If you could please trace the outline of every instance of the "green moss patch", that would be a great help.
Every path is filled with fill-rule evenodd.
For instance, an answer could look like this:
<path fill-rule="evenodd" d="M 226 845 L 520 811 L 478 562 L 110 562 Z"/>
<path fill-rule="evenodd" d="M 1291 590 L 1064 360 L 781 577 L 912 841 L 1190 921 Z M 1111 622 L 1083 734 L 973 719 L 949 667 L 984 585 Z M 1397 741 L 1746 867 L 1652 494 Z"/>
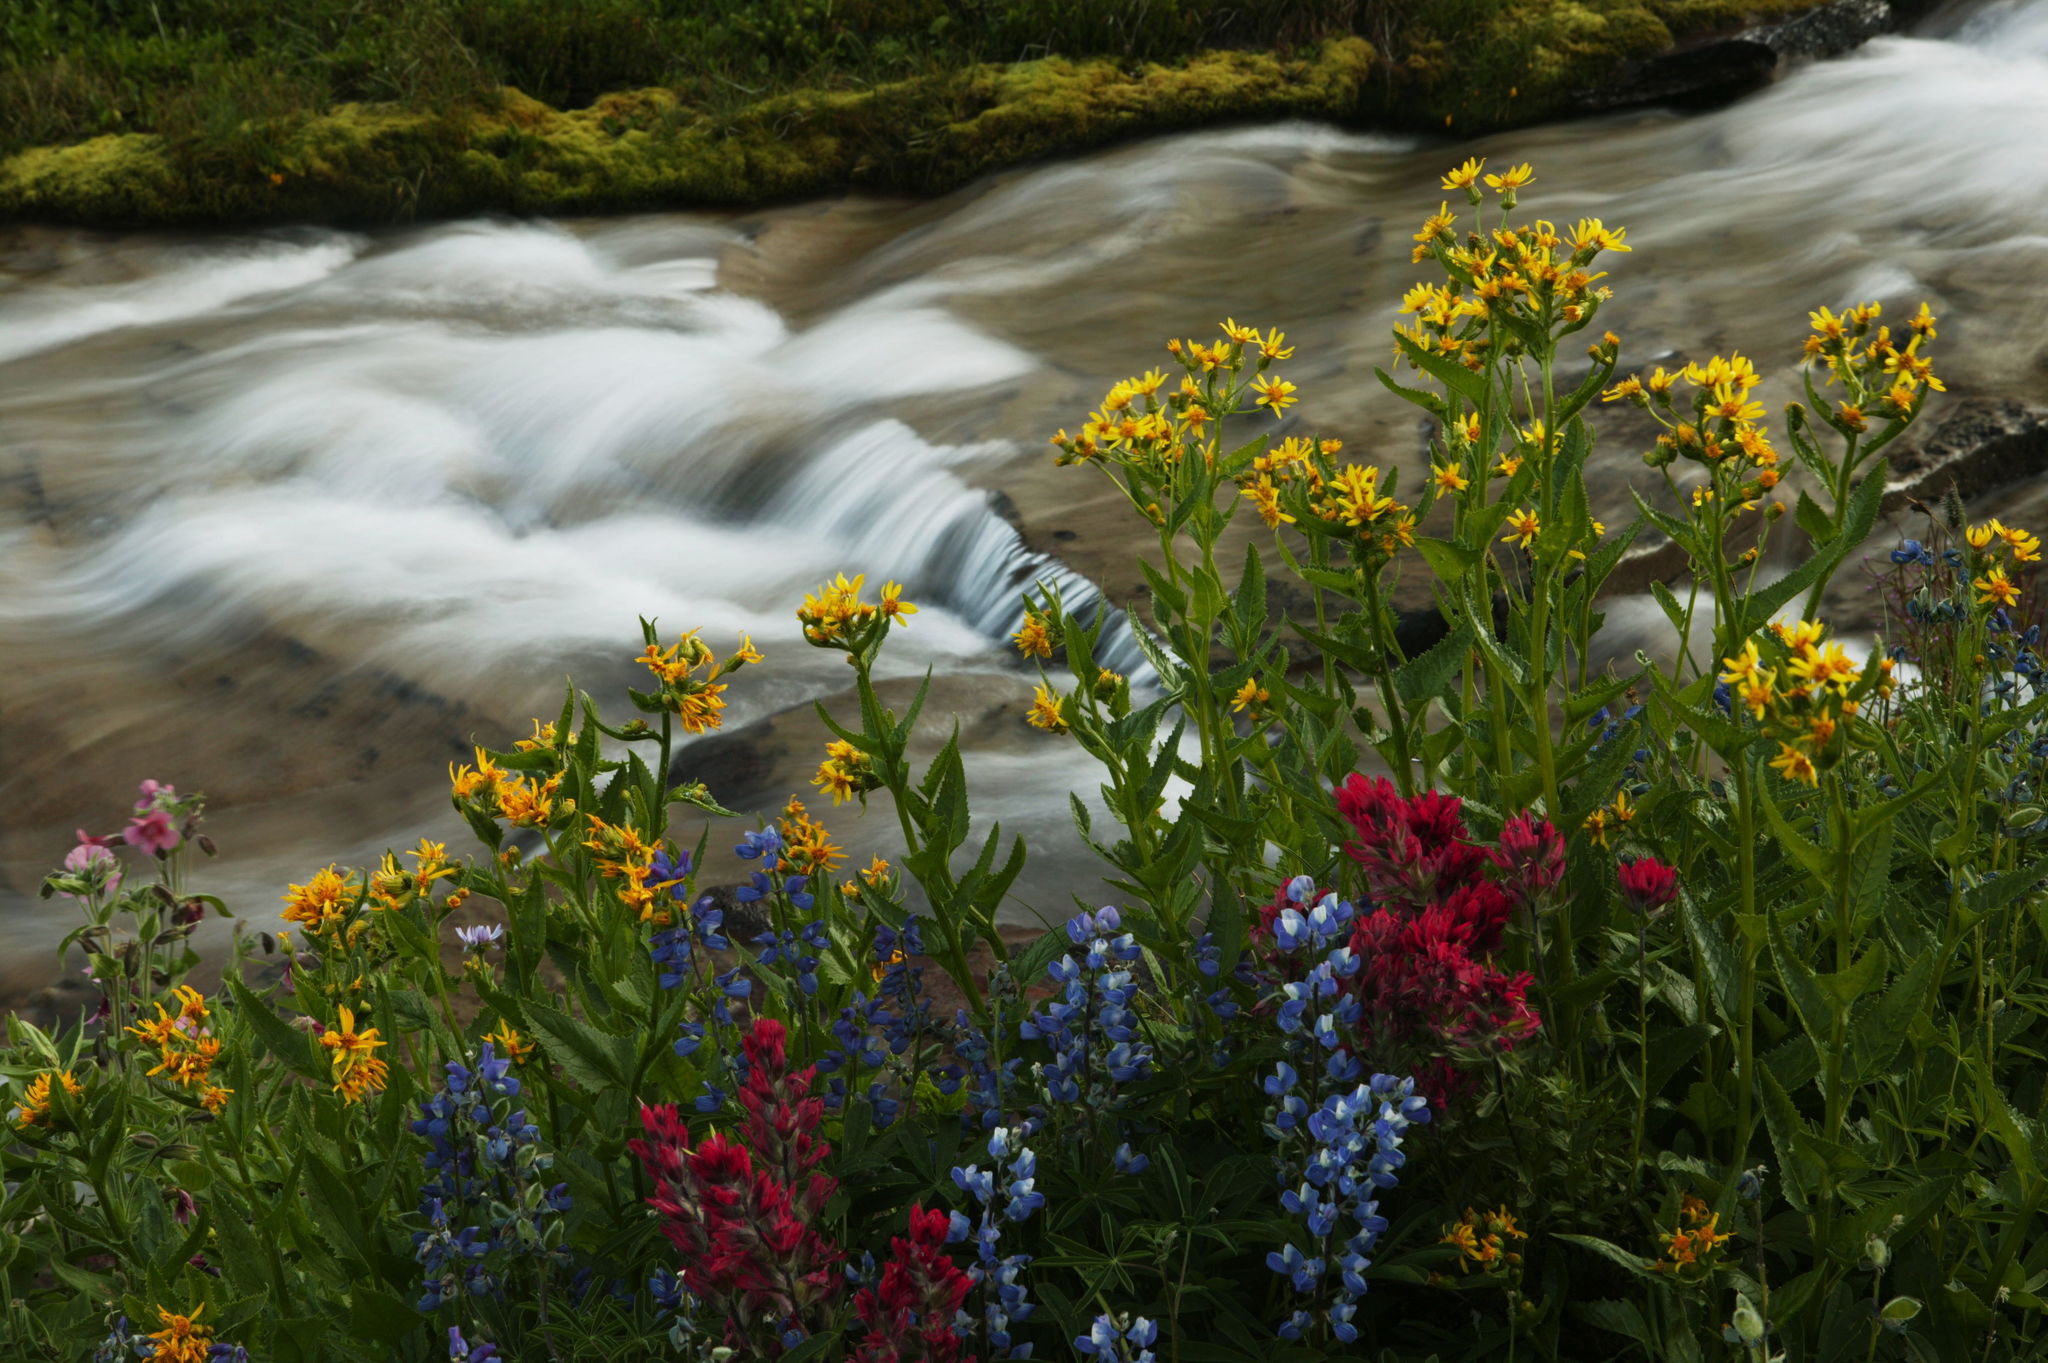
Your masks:
<path fill-rule="evenodd" d="M 988 18 L 965 38 L 947 36 L 950 10 L 910 0 L 843 7 L 835 47 L 803 27 L 761 27 L 743 7 L 713 5 L 688 22 L 709 51 L 684 66 L 633 44 L 653 31 L 608 0 L 555 8 L 530 0 L 497 7 L 350 10 L 371 17 L 333 31 L 315 53 L 280 46 L 273 66 L 195 16 L 202 0 L 163 4 L 180 22 L 121 35 L 65 27 L 74 0 L 40 0 L 41 37 L 0 61 L 0 93 L 29 100 L 0 117 L 0 148 L 45 138 L 0 160 L 0 217 L 111 226 L 196 226 L 311 221 L 361 225 L 480 212 L 570 213 L 672 206 L 742 206 L 854 187 L 940 192 L 993 169 L 1170 129 L 1286 116 L 1476 131 L 1544 119 L 1646 56 L 1824 2 L 1817 0 L 1371 0 L 1356 6 L 1305 0 L 1265 9 L 1259 30 L 1233 31 L 1208 0 L 1164 4 L 1174 24 L 1156 32 L 1104 26 L 1106 9 L 1045 0 L 1009 4 L 1003 15 L 1037 15 L 1074 47 L 1125 45 L 1125 54 L 956 61 L 1018 40 Z M 186 49 L 216 90 L 130 99 L 121 93 Z M 595 96 L 567 110 L 522 92 L 531 87 L 579 101 L 608 74 L 666 72 L 666 83 Z M 407 86 L 389 49 L 402 41 L 425 43 Z M 1179 51 L 1216 36 L 1266 44 Z M 788 19 L 804 0 L 777 0 L 758 11 Z M 533 85 L 478 83 L 513 68 Z M 343 100 L 332 96 L 360 88 L 393 97 Z M 441 14 L 444 32 L 420 28 L 423 14 Z M 731 77 L 707 66 L 721 52 L 731 60 Z M 225 15 L 243 0 L 206 0 Z M 517 63 L 492 52 L 538 52 Z"/>

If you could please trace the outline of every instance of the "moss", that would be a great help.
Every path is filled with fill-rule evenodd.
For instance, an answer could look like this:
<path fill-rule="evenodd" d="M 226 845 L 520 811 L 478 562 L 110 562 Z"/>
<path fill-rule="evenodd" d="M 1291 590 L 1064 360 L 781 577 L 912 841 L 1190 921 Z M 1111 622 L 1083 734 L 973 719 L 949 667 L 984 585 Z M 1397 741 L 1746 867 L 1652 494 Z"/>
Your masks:
<path fill-rule="evenodd" d="M 1383 114 L 1397 123 L 1475 131 L 1533 123 L 1570 108 L 1582 93 L 1613 81 L 1635 62 L 1759 24 L 1820 7 L 1829 0 L 1424 0 L 1401 27 L 1402 41 Z"/>
<path fill-rule="evenodd" d="M 297 115 L 272 110 L 226 127 L 218 117 L 169 135 L 131 132 L 20 152 L 0 162 L 0 217 L 115 226 L 250 224 L 309 220 L 355 225 L 481 212 L 566 213 L 672 206 L 741 206 L 859 186 L 920 192 L 945 191 L 989 170 L 1149 133 L 1221 122 L 1293 116 L 1477 130 L 1535 121 L 1569 107 L 1577 93 L 1614 79 L 1634 61 L 1755 21 L 1815 7 L 1817 0 L 1385 0 L 1371 13 L 1393 56 L 1384 61 L 1364 38 L 1340 35 L 1292 51 L 1214 50 L 1169 63 L 1102 59 L 967 64 L 857 89 L 801 88 L 720 111 L 668 86 L 613 93 L 566 112 L 507 87 L 452 103 L 357 102 Z"/>
<path fill-rule="evenodd" d="M 849 184 L 923 191 L 946 189 L 993 168 L 1142 133 L 1233 118 L 1355 115 L 1374 54 L 1363 40 L 1346 37 L 1293 60 L 1260 53 L 1218 52 L 1175 66 L 1045 60 L 887 84 L 867 91 L 799 93 L 764 100 L 729 117 L 692 116 L 668 90 L 644 90 L 609 96 L 582 110 L 562 113 L 510 89 L 491 108 L 444 114 L 412 112 L 390 105 L 349 104 L 268 135 L 261 160 L 186 147 L 156 135 L 107 136 L 66 147 L 29 150 L 0 163 L 0 215 L 114 225 L 192 225 L 307 220 L 359 223 L 485 211 L 580 212 L 656 205 L 736 205 L 822 192 Z"/>

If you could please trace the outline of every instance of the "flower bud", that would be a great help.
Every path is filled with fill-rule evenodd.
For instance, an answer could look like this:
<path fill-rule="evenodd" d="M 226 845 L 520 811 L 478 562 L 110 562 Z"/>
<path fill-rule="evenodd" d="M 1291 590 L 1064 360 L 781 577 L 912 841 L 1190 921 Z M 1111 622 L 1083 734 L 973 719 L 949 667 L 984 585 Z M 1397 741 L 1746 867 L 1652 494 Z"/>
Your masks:
<path fill-rule="evenodd" d="M 1738 1296 L 1732 1319 L 1732 1326 L 1740 1342 L 1747 1346 L 1753 1347 L 1763 1342 L 1767 1332 L 1766 1324 L 1754 1305 L 1747 1296 Z"/>

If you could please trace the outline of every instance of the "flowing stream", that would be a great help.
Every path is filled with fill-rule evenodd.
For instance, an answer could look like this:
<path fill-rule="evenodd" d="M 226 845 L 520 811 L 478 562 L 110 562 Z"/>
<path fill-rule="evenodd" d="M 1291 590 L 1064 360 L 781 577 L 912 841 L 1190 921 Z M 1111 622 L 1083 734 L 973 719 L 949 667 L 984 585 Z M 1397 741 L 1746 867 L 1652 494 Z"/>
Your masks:
<path fill-rule="evenodd" d="M 181 237 L 22 229 L 0 232 L 0 977 L 46 977 L 70 911 L 33 893 L 78 827 L 116 828 L 142 776 L 207 791 L 224 857 L 201 872 L 242 913 L 267 922 L 288 879 L 456 829 L 443 770 L 474 741 L 500 747 L 558 708 L 565 673 L 622 719 L 642 614 L 726 648 L 749 631 L 769 660 L 734 681 L 727 731 L 698 750 L 715 794 L 763 812 L 804 786 L 823 740 L 810 703 L 849 706 L 844 661 L 803 646 L 790 612 L 806 589 L 838 570 L 901 580 L 925 609 L 889 647 L 892 694 L 933 669 L 935 722 L 958 716 L 982 828 L 996 818 L 1035 848 L 1019 898 L 1056 916 L 1097 893 L 1064 793 L 1094 786 L 1073 748 L 1023 726 L 1031 677 L 1001 640 L 1033 580 L 1129 600 L 1141 527 L 1091 470 L 1053 468 L 1044 441 L 1120 376 L 1162 361 L 1166 336 L 1207 336 L 1225 313 L 1290 333 L 1302 399 L 1287 427 L 1342 436 L 1363 459 L 1413 470 L 1425 449 L 1415 415 L 1373 380 L 1410 266 L 1409 233 L 1440 200 L 1436 175 L 1468 153 L 1537 165 L 1528 209 L 1561 222 L 1594 215 L 1629 229 L 1603 322 L 1622 335 L 1627 366 L 1739 349 L 1768 374 L 1772 406 L 1789 398 L 1806 308 L 1875 296 L 1893 313 L 1927 298 L 1943 317 L 1937 360 L 1953 393 L 2048 401 L 2048 4 L 1974 5 L 1703 115 L 1635 112 L 1465 142 L 1427 142 L 1292 123 L 1188 134 L 1001 175 L 934 202 L 856 196 L 744 214 L 669 214 L 562 222 L 473 221 L 362 235 L 315 229 Z M 1594 461 L 1600 505 L 1624 520 L 1642 432 L 1613 422 Z M 891 842 L 892 818 L 830 818 L 858 862 Z"/>

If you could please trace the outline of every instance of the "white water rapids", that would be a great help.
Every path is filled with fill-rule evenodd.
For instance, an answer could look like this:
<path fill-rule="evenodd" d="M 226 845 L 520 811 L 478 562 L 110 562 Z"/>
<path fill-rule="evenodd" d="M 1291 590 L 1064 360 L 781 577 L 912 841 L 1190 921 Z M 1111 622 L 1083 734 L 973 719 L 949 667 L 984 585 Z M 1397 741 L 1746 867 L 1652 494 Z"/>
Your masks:
<path fill-rule="evenodd" d="M 370 234 L 303 230 L 179 237 L 20 229 L 0 234 L 0 972 L 41 974 L 70 910 L 33 897 L 78 827 L 112 829 L 142 776 L 208 791 L 225 857 L 202 872 L 245 913 L 267 919 L 287 879 L 454 829 L 442 769 L 471 739 L 500 747 L 557 707 L 565 673 L 623 720 L 640 614 L 703 631 L 721 652 L 750 631 L 769 662 L 736 678 L 728 724 L 747 736 L 711 761 L 714 792 L 767 811 L 803 783 L 819 752 L 811 700 L 847 706 L 845 664 L 802 645 L 790 612 L 805 590 L 838 570 L 901 580 L 925 608 L 887 654 L 893 676 L 940 675 L 933 724 L 960 716 L 982 825 L 997 817 L 1036 849 L 1021 897 L 1055 916 L 1097 891 L 1068 821 L 1065 791 L 1094 785 L 1072 747 L 1023 728 L 1030 676 L 1000 640 L 1035 577 L 1127 600 L 1141 528 L 1089 470 L 1052 470 L 1044 435 L 1075 420 L 1112 379 L 1161 361 L 1165 336 L 1205 336 L 1225 314 L 1289 331 L 1303 400 L 1287 428 L 1342 435 L 1362 457 L 1413 469 L 1422 451 L 1414 416 L 1371 379 L 1410 266 L 1408 233 L 1440 200 L 1436 175 L 1469 153 L 1537 165 L 1527 208 L 1561 222 L 1592 214 L 1629 230 L 1606 314 L 1632 367 L 1715 350 L 1753 355 L 1783 401 L 1807 308 L 1873 296 L 1907 313 L 1925 297 L 1943 317 L 1937 362 L 1956 393 L 2048 401 L 2048 5 L 2009 0 L 1805 69 L 1727 108 L 1704 114 L 1630 113 L 1461 143 L 1413 141 L 1292 124 L 1184 135 L 1000 176 L 932 203 L 855 197 L 746 214 L 668 214 L 557 223 L 468 222 Z M 1620 514 L 1640 444 L 1623 428 L 1596 455 L 1603 505 Z M 859 859 L 889 846 L 892 818 L 828 818 Z"/>

